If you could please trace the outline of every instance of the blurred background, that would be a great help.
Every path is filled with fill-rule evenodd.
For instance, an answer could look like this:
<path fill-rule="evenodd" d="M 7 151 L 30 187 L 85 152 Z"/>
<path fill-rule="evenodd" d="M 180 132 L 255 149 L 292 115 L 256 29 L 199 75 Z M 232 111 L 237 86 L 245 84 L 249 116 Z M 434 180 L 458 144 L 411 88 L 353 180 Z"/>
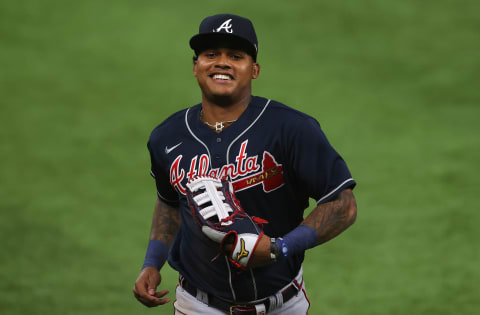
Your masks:
<path fill-rule="evenodd" d="M 172 304 L 149 310 L 134 300 L 131 290 L 144 259 L 155 198 L 155 185 L 149 174 L 149 159 L 146 143 L 151 130 L 172 113 L 200 102 L 200 93 L 192 73 L 192 52 L 187 44 L 204 16 L 229 12 L 252 18 L 259 38 L 260 78 L 254 82 L 254 94 L 277 100 L 316 117 L 332 143 L 348 163 L 358 185 L 355 191 L 359 210 L 357 223 L 333 241 L 308 251 L 304 267 L 308 294 L 311 302 L 310 314 L 478 314 L 480 307 L 479 207 L 475 200 L 479 191 L 480 133 L 479 1 L 469 0 L 262 1 L 220 2 L 216 1 L 90 0 L 1 0 L 0 9 L 0 314 L 173 314 Z M 178 275 L 169 267 L 163 268 L 163 287 L 174 291 Z"/>

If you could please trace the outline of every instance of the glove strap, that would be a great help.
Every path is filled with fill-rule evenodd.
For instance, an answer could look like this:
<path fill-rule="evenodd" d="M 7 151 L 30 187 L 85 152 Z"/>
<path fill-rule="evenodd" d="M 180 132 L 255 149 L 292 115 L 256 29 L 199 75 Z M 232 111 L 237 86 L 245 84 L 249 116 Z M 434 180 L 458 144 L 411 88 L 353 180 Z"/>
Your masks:
<path fill-rule="evenodd" d="M 248 233 L 238 234 L 235 242 L 234 247 L 230 256 L 230 261 L 236 266 L 244 270 L 247 269 L 251 258 L 261 238 L 264 233 L 263 232 L 259 235 L 251 234 Z"/>

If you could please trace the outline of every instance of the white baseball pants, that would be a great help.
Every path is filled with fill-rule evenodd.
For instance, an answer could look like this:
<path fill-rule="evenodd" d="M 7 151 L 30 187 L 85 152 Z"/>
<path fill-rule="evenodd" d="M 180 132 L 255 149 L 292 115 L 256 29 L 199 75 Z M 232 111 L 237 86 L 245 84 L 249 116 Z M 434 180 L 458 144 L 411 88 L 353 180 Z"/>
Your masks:
<path fill-rule="evenodd" d="M 209 306 L 184 290 L 181 286 L 177 286 L 176 293 L 176 300 L 174 303 L 175 315 L 225 315 L 225 312 Z M 268 315 L 276 315 L 307 314 L 310 304 L 306 294 L 305 285 L 302 280 L 302 268 L 296 278 L 297 283 L 302 283 L 302 287 L 296 296 L 294 296 L 283 305 L 283 306 L 268 313 Z M 256 314 L 261 315 L 266 313 L 259 312 Z"/>

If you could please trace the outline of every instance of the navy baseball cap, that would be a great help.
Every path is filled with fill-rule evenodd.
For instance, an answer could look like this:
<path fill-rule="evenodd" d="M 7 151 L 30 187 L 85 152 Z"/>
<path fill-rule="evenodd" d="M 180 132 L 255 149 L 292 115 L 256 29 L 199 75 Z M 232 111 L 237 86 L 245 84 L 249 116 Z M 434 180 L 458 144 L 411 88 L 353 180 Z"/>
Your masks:
<path fill-rule="evenodd" d="M 197 55 L 204 50 L 210 48 L 214 47 L 219 43 L 225 44 L 232 48 L 238 49 L 246 52 L 256 61 L 258 50 L 258 43 L 256 33 L 252 23 L 249 19 L 231 14 L 219 14 L 207 17 L 202 21 L 199 27 L 199 33 L 190 39 L 190 47 L 194 50 Z"/>

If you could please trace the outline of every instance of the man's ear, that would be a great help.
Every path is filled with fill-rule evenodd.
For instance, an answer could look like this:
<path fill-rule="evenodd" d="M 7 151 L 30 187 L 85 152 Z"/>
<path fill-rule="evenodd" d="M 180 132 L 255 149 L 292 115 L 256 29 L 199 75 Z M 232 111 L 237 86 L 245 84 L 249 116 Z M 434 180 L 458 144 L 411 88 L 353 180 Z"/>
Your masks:
<path fill-rule="evenodd" d="M 253 69 L 252 70 L 252 79 L 257 79 L 260 73 L 260 65 L 258 63 L 254 62 L 252 65 Z"/>
<path fill-rule="evenodd" d="M 197 59 L 194 59 L 193 62 L 193 74 L 196 78 L 197 74 L 197 61 L 198 63 Z"/>

